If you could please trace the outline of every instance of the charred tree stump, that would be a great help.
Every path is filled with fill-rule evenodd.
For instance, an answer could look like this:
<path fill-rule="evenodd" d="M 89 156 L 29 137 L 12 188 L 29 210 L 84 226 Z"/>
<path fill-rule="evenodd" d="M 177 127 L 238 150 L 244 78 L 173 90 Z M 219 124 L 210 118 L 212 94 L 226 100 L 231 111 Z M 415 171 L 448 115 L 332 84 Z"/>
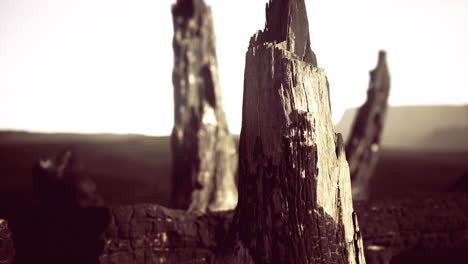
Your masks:
<path fill-rule="evenodd" d="M 370 82 L 366 101 L 359 109 L 354 121 L 351 132 L 346 145 L 346 155 L 349 163 L 353 192 L 353 198 L 357 200 L 365 199 L 369 196 L 368 189 L 368 185 L 373 173 L 378 160 L 381 137 L 383 131 L 387 107 L 387 100 L 389 95 L 390 85 L 390 79 L 386 61 L 386 54 L 382 50 L 379 54 L 377 66 L 374 70 L 370 72 Z"/>
<path fill-rule="evenodd" d="M 99 259 L 101 264 L 145 263 L 213 263 L 218 251 L 222 248 L 224 239 L 227 233 L 233 212 L 215 213 L 209 213 L 201 215 L 180 210 L 168 209 L 158 205 L 142 204 L 143 205 L 124 206 L 109 208 L 110 223 L 103 236 L 105 247 Z"/>
<path fill-rule="evenodd" d="M 175 112 L 174 121 L 174 126 L 171 139 L 173 158 L 172 197 L 175 208 L 201 212 L 234 209 L 237 203 L 237 189 L 235 181 L 237 166 L 237 153 L 235 143 L 228 130 L 225 114 L 222 108 L 220 90 L 218 81 L 217 62 L 215 48 L 215 38 L 210 7 L 206 6 L 203 0 L 178 0 L 172 9 L 173 16 L 174 32 L 173 46 L 174 50 L 174 65 L 173 76 Z"/>
<path fill-rule="evenodd" d="M 2 219 L 0 219 L 0 263 L 5 264 L 9 264 L 13 263 L 13 260 L 15 255 L 15 251 L 13 243 L 12 235 L 8 227 L 8 224 L 6 220 Z"/>
<path fill-rule="evenodd" d="M 323 70 L 317 67 L 315 56 L 310 47 L 308 23 L 304 0 L 272 0 L 266 8 L 266 29 L 258 32 L 251 38 L 246 57 L 242 127 L 239 148 L 239 201 L 233 226 L 238 250 L 233 254 L 238 263 L 365 263 L 356 218 L 353 222 L 353 210 L 349 172 L 343 147 L 333 129 L 329 99 L 327 79 Z"/>

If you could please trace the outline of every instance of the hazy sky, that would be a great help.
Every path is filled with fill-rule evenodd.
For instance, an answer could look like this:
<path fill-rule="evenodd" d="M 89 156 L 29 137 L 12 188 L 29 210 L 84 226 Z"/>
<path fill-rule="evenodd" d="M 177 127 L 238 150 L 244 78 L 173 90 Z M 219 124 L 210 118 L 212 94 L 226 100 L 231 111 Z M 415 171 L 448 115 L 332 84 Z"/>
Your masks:
<path fill-rule="evenodd" d="M 0 0 L 0 129 L 21 129 L 41 131 L 139 133 L 157 135 L 169 135 L 173 122 L 173 96 L 171 75 L 173 62 L 172 41 L 173 29 L 170 8 L 172 0 Z M 468 0 L 462 0 L 307 0 L 312 47 L 317 55 L 319 66 L 325 69 L 329 78 L 334 118 L 337 122 L 345 109 L 362 104 L 368 85 L 368 71 L 375 66 L 378 49 L 386 49 L 392 80 L 391 105 L 414 104 L 468 104 Z M 214 18 L 223 102 L 231 130 L 235 133 L 240 132 L 244 64 L 248 41 L 255 31 L 264 27 L 264 7 L 267 0 L 244 0 L 230 1 L 212 0 L 207 2 L 211 5 Z"/>

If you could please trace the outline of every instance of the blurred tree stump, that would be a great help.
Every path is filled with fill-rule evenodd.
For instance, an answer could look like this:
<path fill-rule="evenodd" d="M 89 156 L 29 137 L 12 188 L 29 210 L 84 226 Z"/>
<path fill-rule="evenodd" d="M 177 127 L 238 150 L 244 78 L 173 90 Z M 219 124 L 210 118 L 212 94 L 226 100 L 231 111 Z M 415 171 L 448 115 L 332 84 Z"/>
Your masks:
<path fill-rule="evenodd" d="M 0 263 L 9 264 L 13 263 L 13 260 L 15 255 L 15 251 L 13 243 L 12 235 L 8 227 L 8 223 L 5 219 L 0 219 Z"/>
<path fill-rule="evenodd" d="M 382 50 L 379 54 L 378 61 L 376 68 L 370 72 L 370 82 L 366 101 L 359 109 L 354 121 L 351 132 L 346 145 L 346 156 L 349 164 L 352 182 L 353 194 L 355 200 L 367 199 L 368 195 L 368 185 L 373 173 L 378 160 L 380 143 L 385 121 L 387 106 L 387 100 L 389 95 L 390 85 L 390 79 L 386 61 L 386 54 Z"/>
<path fill-rule="evenodd" d="M 40 160 L 33 168 L 33 178 L 35 187 L 39 200 L 39 206 L 35 208 L 37 216 L 31 224 L 35 233 L 38 237 L 32 238 L 21 245 L 22 249 L 33 246 L 35 254 L 27 257 L 22 255 L 21 261 L 34 259 L 49 263 L 94 263 L 102 250 L 102 243 L 99 239 L 100 233 L 107 224 L 107 211 L 103 209 L 104 202 L 93 179 L 87 173 L 73 149 L 67 148 L 54 157 Z"/>
<path fill-rule="evenodd" d="M 211 11 L 202 0 L 178 0 L 172 9 L 174 29 L 173 47 L 174 51 L 174 67 L 173 74 L 174 96 L 174 126 L 171 138 L 173 159 L 172 198 L 175 208 L 201 212 L 234 209 L 237 203 L 237 189 L 235 181 L 237 166 L 237 154 L 235 142 L 229 132 L 222 105 L 220 89 L 218 81 L 217 64 L 213 26 Z"/>
<path fill-rule="evenodd" d="M 49 208 L 53 210 L 68 210 L 77 208 L 98 207 L 104 205 L 104 201 L 97 189 L 97 186 L 92 178 L 84 171 L 82 166 L 79 162 L 74 151 L 70 148 L 64 150 L 55 157 L 41 160 L 33 167 L 33 179 L 35 187 L 40 203 L 43 208 Z"/>

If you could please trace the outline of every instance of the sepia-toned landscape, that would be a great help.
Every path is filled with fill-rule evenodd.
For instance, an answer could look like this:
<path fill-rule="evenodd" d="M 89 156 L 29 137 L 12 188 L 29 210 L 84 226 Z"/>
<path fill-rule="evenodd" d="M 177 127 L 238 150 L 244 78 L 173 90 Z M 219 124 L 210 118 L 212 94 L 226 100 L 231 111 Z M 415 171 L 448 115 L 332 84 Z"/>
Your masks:
<path fill-rule="evenodd" d="M 242 110 L 242 125 L 240 136 L 228 130 L 228 113 L 223 109 L 211 8 L 202 0 L 178 0 L 172 5 L 174 62 L 172 77 L 174 93 L 174 126 L 170 136 L 151 136 L 136 134 L 45 133 L 4 129 L 0 133 L 0 263 L 124 263 L 248 263 L 252 264 L 275 263 L 340 263 L 359 264 L 466 263 L 468 253 L 468 105 L 391 106 L 387 101 L 392 91 L 392 66 L 386 62 L 391 55 L 382 50 L 376 56 L 376 67 L 370 70 L 366 99 L 360 107 L 346 110 L 338 124 L 333 124 L 329 79 L 318 61 L 309 36 L 309 21 L 304 0 L 269 0 L 265 9 L 265 28 L 254 33 L 246 47 Z"/>

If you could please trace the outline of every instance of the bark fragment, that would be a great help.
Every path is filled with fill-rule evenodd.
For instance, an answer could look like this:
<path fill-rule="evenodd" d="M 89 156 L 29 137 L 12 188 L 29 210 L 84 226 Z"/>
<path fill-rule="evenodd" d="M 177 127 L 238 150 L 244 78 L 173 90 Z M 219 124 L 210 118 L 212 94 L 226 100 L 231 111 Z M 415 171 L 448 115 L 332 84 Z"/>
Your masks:
<path fill-rule="evenodd" d="M 368 186 L 378 160 L 380 144 L 384 126 L 387 109 L 387 103 L 390 87 L 390 77 L 387 67 L 385 51 L 379 52 L 378 62 L 376 68 L 370 72 L 370 82 L 366 101 L 359 109 L 353 124 L 351 132 L 346 145 L 346 154 L 349 164 L 352 182 L 353 194 L 355 200 L 367 199 L 368 195 Z"/>
<path fill-rule="evenodd" d="M 333 130 L 330 107 L 327 81 L 324 71 L 316 66 L 315 56 L 310 48 L 307 17 L 304 1 L 272 0 L 266 8 L 267 23 L 264 31 L 257 32 L 251 39 L 246 58 L 242 127 L 239 150 L 239 202 L 233 226 L 237 232 L 238 262 L 251 263 L 364 263 L 363 256 L 355 246 L 355 239 L 361 239 L 355 233 L 352 214 L 353 210 L 349 172 L 343 148 Z"/>
<path fill-rule="evenodd" d="M 235 182 L 235 176 L 237 168 L 237 153 L 235 143 L 228 130 L 225 114 L 222 108 L 220 90 L 218 79 L 215 45 L 215 38 L 210 8 L 201 0 L 178 0 L 172 9 L 174 29 L 174 37 L 173 41 L 174 57 L 173 83 L 174 87 L 174 126 L 171 138 L 173 160 L 172 197 L 175 208 L 201 212 L 233 209 L 237 203 L 237 188 Z"/>

